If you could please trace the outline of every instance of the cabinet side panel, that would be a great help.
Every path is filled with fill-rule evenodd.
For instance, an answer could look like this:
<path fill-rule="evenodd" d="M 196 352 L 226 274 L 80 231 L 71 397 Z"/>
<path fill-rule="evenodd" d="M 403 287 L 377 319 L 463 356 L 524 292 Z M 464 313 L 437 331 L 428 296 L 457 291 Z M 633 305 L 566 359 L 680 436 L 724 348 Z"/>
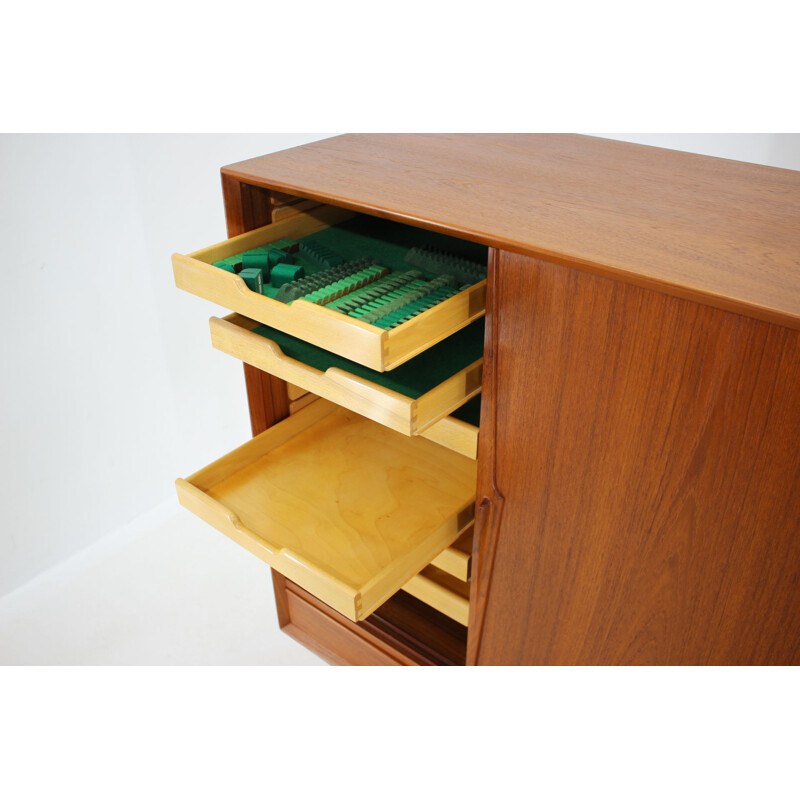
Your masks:
<path fill-rule="evenodd" d="M 269 191 L 262 188 L 243 183 L 223 173 L 221 177 L 228 235 L 230 237 L 236 236 L 272 222 L 272 204 Z"/>
<path fill-rule="evenodd" d="M 228 236 L 233 237 L 271 222 L 272 206 L 270 195 L 267 190 L 246 184 L 223 173 L 221 177 Z M 244 363 L 245 378 L 253 437 L 257 435 L 289 415 L 289 401 L 285 382 Z"/>
<path fill-rule="evenodd" d="M 479 496 L 501 495 L 505 502 L 488 569 L 486 552 L 474 564 L 478 616 L 484 623 L 472 660 L 486 664 L 800 664 L 800 346 L 796 331 L 518 255 L 500 252 L 495 262 L 498 289 L 494 355 L 494 475 L 481 470 Z"/>

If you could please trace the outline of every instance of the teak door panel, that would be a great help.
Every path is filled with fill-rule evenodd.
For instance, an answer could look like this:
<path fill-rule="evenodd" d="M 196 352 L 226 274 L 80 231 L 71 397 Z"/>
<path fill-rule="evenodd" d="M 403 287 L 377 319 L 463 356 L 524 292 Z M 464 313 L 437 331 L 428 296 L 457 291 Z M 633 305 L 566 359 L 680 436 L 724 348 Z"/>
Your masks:
<path fill-rule="evenodd" d="M 800 348 L 797 331 L 523 256 L 499 252 L 491 263 L 476 533 L 480 548 L 474 563 L 469 663 L 495 664 L 800 664 Z"/>

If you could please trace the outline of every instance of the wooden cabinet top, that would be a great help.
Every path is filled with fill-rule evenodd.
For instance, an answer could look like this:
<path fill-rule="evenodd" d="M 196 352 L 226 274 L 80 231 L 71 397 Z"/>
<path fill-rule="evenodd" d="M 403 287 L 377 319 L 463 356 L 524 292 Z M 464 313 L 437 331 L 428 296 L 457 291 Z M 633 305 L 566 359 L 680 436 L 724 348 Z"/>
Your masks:
<path fill-rule="evenodd" d="M 795 328 L 800 328 L 800 172 L 579 135 L 563 134 L 347 134 L 224 167 L 223 173 L 243 182 L 362 211 L 559 263 Z"/>

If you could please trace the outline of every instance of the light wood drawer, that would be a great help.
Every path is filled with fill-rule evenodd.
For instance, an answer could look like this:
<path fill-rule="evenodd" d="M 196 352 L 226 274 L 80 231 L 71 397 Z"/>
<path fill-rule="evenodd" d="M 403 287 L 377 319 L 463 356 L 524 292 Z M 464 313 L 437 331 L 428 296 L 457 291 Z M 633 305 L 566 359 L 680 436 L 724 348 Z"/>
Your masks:
<path fill-rule="evenodd" d="M 172 260 L 176 286 L 267 325 L 378 371 L 391 370 L 485 314 L 486 280 L 475 284 L 391 330 L 385 330 L 320 305 L 301 299 L 287 304 L 249 290 L 241 276 L 215 267 L 213 263 L 284 238 L 298 239 L 356 216 L 351 212 L 329 206 L 320 206 L 312 211 L 295 215 L 290 218 L 246 233 L 187 255 L 174 254 Z"/>
<path fill-rule="evenodd" d="M 286 591 L 286 612 L 291 622 L 283 628 L 287 633 L 333 665 L 372 666 L 393 666 L 408 665 L 413 663 L 392 652 L 390 648 L 381 646 L 375 641 L 357 630 L 336 622 L 329 614 L 313 605 L 294 592 Z"/>
<path fill-rule="evenodd" d="M 469 618 L 469 583 L 460 580 L 431 564 L 410 580 L 403 586 L 403 590 L 461 624 L 467 627 Z"/>
<path fill-rule="evenodd" d="M 290 402 L 296 401 L 304 396 L 308 393 L 307 390 L 301 387 L 295 386 L 290 383 L 287 386 L 287 392 L 288 398 Z"/>
<path fill-rule="evenodd" d="M 474 460 L 477 460 L 479 429 L 478 425 L 455 416 L 448 416 L 418 434 L 423 437 Z M 311 403 L 319 399 L 317 395 L 310 393 L 304 393 L 296 400 L 289 402 L 289 408 L 290 414 L 295 414 Z M 476 409 L 466 406 L 458 410 L 459 414 L 477 421 Z M 473 398 L 471 405 L 478 401 L 477 411 L 479 411 L 479 398 Z M 467 559 L 466 555 L 462 553 L 454 558 Z"/>
<path fill-rule="evenodd" d="M 306 393 L 296 400 L 289 402 L 289 413 L 294 414 L 311 403 L 319 399 L 318 396 L 310 393 Z"/>
<path fill-rule="evenodd" d="M 455 542 L 432 561 L 432 565 L 448 573 L 460 581 L 465 582 L 469 581 L 471 576 L 471 564 L 474 526 L 470 526 Z"/>
<path fill-rule="evenodd" d="M 476 462 L 422 438 L 409 438 L 322 399 L 313 403 L 187 479 L 175 481 L 181 504 L 352 621 L 363 619 L 458 538 L 473 521 L 476 479 Z"/>
<path fill-rule="evenodd" d="M 343 358 L 236 314 L 223 319 L 211 318 L 210 325 L 212 342 L 214 347 L 240 360 L 406 435 L 415 435 L 425 430 L 480 393 L 482 376 L 483 322 L 478 321 L 388 374 L 366 369 Z"/>
<path fill-rule="evenodd" d="M 479 432 L 479 426 L 450 415 L 418 434 L 423 437 L 474 460 L 477 459 Z M 459 415 L 467 407 L 458 410 Z M 477 399 L 473 399 L 470 403 L 475 403 Z"/>

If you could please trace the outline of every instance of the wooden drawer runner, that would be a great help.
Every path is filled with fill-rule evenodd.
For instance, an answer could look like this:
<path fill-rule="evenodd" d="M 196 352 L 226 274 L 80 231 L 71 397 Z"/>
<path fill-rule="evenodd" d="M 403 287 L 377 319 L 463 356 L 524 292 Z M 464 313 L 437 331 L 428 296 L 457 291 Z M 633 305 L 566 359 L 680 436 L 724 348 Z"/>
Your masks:
<path fill-rule="evenodd" d="M 287 386 L 287 395 L 290 402 L 300 399 L 305 396 L 308 392 L 307 390 L 301 387 L 295 386 L 290 383 Z"/>
<path fill-rule="evenodd" d="M 290 336 L 266 328 L 257 322 L 237 314 L 222 319 L 212 318 L 210 324 L 212 343 L 214 347 L 261 370 L 407 435 L 415 435 L 425 430 L 480 393 L 483 361 L 483 322 L 478 320 L 389 374 L 373 371 Z"/>
<path fill-rule="evenodd" d="M 471 559 L 472 555 L 474 526 L 470 526 L 455 542 L 432 561 L 432 565 L 448 573 L 460 581 L 467 582 L 471 576 Z"/>
<path fill-rule="evenodd" d="M 469 583 L 458 579 L 436 566 L 430 565 L 416 575 L 403 586 L 403 590 L 464 626 L 468 626 L 469 616 Z"/>
<path fill-rule="evenodd" d="M 351 620 L 363 619 L 457 539 L 473 520 L 477 464 L 473 460 L 419 437 L 409 438 L 320 398 L 189 478 L 176 481 L 180 503 Z"/>
<path fill-rule="evenodd" d="M 482 280 L 388 331 L 303 299 L 287 304 L 250 290 L 240 276 L 215 267 L 213 263 L 284 238 L 299 239 L 356 216 L 352 212 L 329 206 L 320 207 L 246 233 L 187 255 L 173 254 L 172 261 L 176 286 L 264 324 L 304 340 L 375 370 L 382 371 L 394 368 L 484 315 L 485 311 L 486 281 Z"/>

